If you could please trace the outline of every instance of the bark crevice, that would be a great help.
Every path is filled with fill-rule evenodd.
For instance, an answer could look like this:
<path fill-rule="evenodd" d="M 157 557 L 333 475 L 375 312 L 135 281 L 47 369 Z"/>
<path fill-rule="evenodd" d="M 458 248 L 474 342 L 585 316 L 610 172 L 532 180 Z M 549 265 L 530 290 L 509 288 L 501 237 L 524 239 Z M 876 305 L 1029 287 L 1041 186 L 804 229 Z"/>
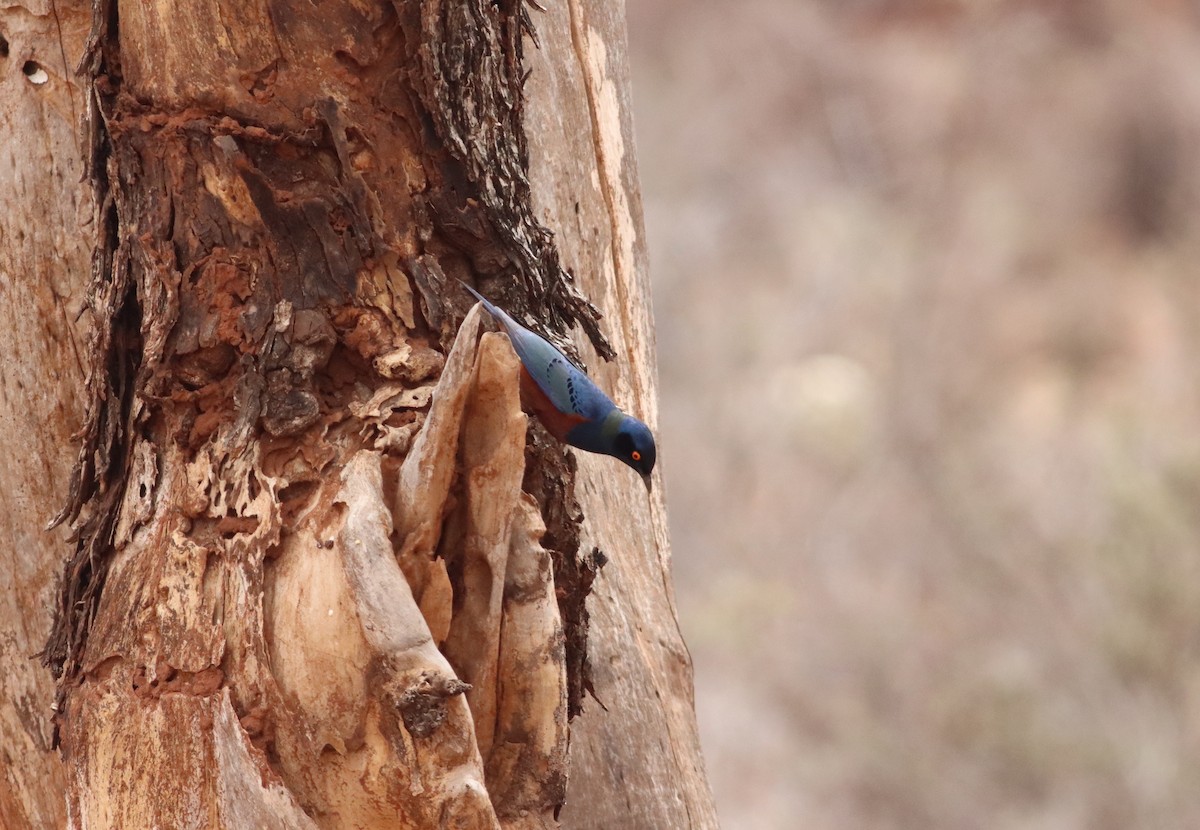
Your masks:
<path fill-rule="evenodd" d="M 526 314 L 531 322 L 569 350 L 574 349 L 562 336 L 577 321 L 602 359 L 611 360 L 616 354 L 600 327 L 600 312 L 575 288 L 573 275 L 563 267 L 551 231 L 534 218 L 528 168 L 528 145 L 523 123 L 525 86 L 524 35 L 536 36 L 525 0 L 448 2 L 444 0 L 423 0 L 420 13 L 421 40 L 415 52 L 423 71 L 414 75 L 418 93 L 444 147 L 461 166 L 466 181 L 474 186 L 468 195 L 454 186 L 429 193 L 429 207 L 441 232 L 473 255 L 479 271 L 505 276 L 503 298 L 512 312 Z M 477 198 L 479 207 L 471 205 L 467 195 Z"/>

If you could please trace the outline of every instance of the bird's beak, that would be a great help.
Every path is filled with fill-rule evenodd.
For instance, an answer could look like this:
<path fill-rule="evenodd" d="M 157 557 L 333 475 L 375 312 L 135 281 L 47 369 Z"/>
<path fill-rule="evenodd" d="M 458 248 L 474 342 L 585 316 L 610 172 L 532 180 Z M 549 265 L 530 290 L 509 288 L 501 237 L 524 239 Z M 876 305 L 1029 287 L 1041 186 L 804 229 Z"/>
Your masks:
<path fill-rule="evenodd" d="M 640 475 L 645 485 L 648 494 L 652 492 L 652 481 L 651 474 L 647 473 Z"/>

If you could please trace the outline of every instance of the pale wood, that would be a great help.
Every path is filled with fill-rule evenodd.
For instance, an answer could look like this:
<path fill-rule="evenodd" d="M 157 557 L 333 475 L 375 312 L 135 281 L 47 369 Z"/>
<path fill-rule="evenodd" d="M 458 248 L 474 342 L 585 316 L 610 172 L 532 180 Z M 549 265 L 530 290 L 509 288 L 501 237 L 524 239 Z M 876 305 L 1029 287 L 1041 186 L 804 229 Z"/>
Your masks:
<path fill-rule="evenodd" d="M 82 402 L 77 393 L 83 373 L 79 352 L 86 348 L 85 299 L 91 247 L 78 225 L 89 215 L 88 192 L 79 185 L 82 169 L 76 123 L 83 99 L 65 62 L 78 58 L 91 16 L 80 3 L 59 1 L 56 16 L 49 2 L 6 3 L 0 9 L 0 33 L 7 45 L 7 57 L 0 57 L 0 245 L 0 474 L 0 680 L 0 824 L 9 830 L 61 827 L 65 820 L 63 792 L 65 778 L 59 754 L 51 749 L 53 680 L 34 657 L 45 642 L 67 533 L 45 534 L 44 527 L 61 506 L 75 453 L 71 435 L 79 428 Z M 26 62 L 42 73 L 26 76 Z"/>

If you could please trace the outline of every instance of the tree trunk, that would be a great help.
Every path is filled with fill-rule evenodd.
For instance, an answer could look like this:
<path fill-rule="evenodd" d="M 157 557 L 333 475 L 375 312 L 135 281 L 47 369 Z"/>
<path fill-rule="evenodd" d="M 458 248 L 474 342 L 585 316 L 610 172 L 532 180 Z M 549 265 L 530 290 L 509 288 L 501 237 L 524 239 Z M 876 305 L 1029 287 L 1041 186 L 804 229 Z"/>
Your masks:
<path fill-rule="evenodd" d="M 516 358 L 454 282 L 471 281 L 563 343 L 577 321 L 595 350 L 592 373 L 630 409 L 654 424 L 652 341 L 627 96 L 622 14 L 582 0 L 541 13 L 514 2 L 320 3 L 280 0 L 172 4 L 96 0 L 85 51 L 76 10 L 50 9 L 63 26 L 63 54 L 82 54 L 85 195 L 73 191 L 74 176 L 51 178 L 2 226 L 6 235 L 34 226 L 55 242 L 7 251 L 5 307 L 14 322 L 4 413 L 18 425 L 1 443 L 14 469 L 35 449 L 48 473 L 6 493 L 15 548 L 16 591 L 3 608 L 10 683 L 0 726 L 31 750 L 6 764 L 5 826 L 55 826 L 62 797 L 35 795 L 30 782 L 60 786 L 74 827 L 554 827 L 613 827 L 715 827 L 696 740 L 689 663 L 671 606 L 664 504 L 616 461 L 567 454 L 519 410 Z M 22 606 L 40 608 L 62 545 L 32 530 L 66 490 L 73 542 L 43 658 L 58 675 L 56 724 L 65 770 L 48 750 L 50 686 L 26 660 L 44 629 L 23 618 Z M 31 178 L 71 167 L 66 79 L 12 89 L 12 71 L 0 89 L 42 108 L 59 104 L 46 161 L 18 168 Z M 62 296 L 79 301 L 86 289 L 95 318 L 90 345 L 78 348 L 87 391 L 69 345 L 77 324 Z M 73 205 L 86 204 L 95 238 L 90 284 L 84 289 Z M 82 448 L 68 489 L 58 455 L 80 416 Z M 40 51 L 57 41 L 58 29 L 8 9 Z M 13 390 L 42 377 L 39 412 Z M 5 138 L 11 152 L 30 141 L 23 123 Z"/>
<path fill-rule="evenodd" d="M 55 14 L 48 1 L 0 8 L 0 189 L 4 196 L 0 219 L 0 449 L 0 536 L 7 541 L 0 556 L 0 744 L 0 826 L 14 830 L 63 827 L 65 775 L 59 754 L 52 749 L 53 679 L 34 657 L 44 644 L 54 605 L 53 594 L 66 548 L 66 533 L 45 534 L 44 527 L 63 501 L 75 454 L 73 435 L 81 423 L 82 408 L 78 393 L 83 381 L 86 340 L 83 336 L 90 246 L 79 225 L 89 214 L 87 191 L 79 185 L 82 168 L 76 132 L 83 99 L 64 63 L 64 56 L 80 55 L 91 15 L 83 8 L 62 3 Z"/>

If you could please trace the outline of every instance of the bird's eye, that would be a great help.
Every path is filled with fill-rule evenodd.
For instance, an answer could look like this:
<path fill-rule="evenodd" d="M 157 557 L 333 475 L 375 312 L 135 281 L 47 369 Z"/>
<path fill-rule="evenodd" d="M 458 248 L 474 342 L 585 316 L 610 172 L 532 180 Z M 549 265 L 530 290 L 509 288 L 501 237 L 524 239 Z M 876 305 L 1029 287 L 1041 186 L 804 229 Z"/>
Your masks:
<path fill-rule="evenodd" d="M 639 451 L 635 450 L 631 454 L 631 459 L 635 461 L 639 461 L 642 459 L 642 455 Z"/>

